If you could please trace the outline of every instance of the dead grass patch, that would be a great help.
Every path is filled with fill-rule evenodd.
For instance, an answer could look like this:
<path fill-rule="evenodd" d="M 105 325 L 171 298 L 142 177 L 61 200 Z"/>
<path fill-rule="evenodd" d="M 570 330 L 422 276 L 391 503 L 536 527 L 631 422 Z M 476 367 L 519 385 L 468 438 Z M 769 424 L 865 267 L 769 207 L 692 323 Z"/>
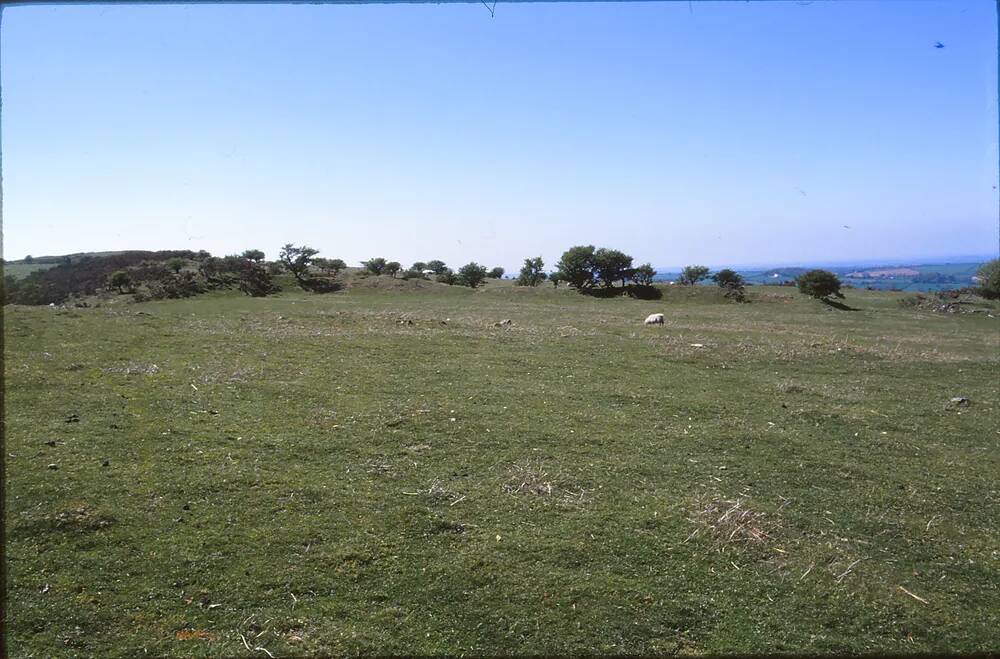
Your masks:
<path fill-rule="evenodd" d="M 507 479 L 502 486 L 503 491 L 511 495 L 528 495 L 547 498 L 566 506 L 578 506 L 585 501 L 586 490 L 568 482 L 557 473 L 552 473 L 541 461 L 535 462 L 528 461 L 519 464 L 515 464 L 510 468 Z"/>
<path fill-rule="evenodd" d="M 133 362 L 127 364 L 122 366 L 103 368 L 101 372 L 108 373 L 122 374 L 129 375 L 154 374 L 159 372 L 160 368 L 155 364 L 149 364 Z"/>
<path fill-rule="evenodd" d="M 688 541 L 700 534 L 708 535 L 714 543 L 726 546 L 764 546 L 773 541 L 781 526 L 781 520 L 776 516 L 770 516 L 765 512 L 754 508 L 748 499 L 738 498 L 734 500 L 728 499 L 709 498 L 698 502 L 692 509 L 692 516 L 688 519 L 698 527 L 688 538 Z"/>

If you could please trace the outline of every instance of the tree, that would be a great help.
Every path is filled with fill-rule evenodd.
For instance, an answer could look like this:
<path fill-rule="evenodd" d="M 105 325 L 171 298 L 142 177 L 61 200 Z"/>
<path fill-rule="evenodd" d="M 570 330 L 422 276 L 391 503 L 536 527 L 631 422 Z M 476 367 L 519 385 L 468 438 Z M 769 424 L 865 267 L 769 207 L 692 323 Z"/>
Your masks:
<path fill-rule="evenodd" d="M 34 260 L 32 256 L 27 254 L 23 260 L 24 264 L 33 264 Z"/>
<path fill-rule="evenodd" d="M 341 258 L 334 259 L 316 258 L 313 262 L 314 265 L 322 270 L 328 275 L 336 277 L 340 272 L 346 268 L 346 264 Z"/>
<path fill-rule="evenodd" d="M 733 270 L 726 268 L 717 272 L 712 278 L 719 287 L 723 289 L 725 297 L 732 299 L 738 302 L 745 302 L 745 297 L 744 286 L 745 282 L 742 276 Z"/>
<path fill-rule="evenodd" d="M 637 285 L 644 286 L 651 286 L 653 281 L 657 273 L 648 262 L 635 268 L 632 273 L 632 279 Z"/>
<path fill-rule="evenodd" d="M 387 263 L 386 259 L 381 257 L 377 257 L 369 260 L 361 262 L 362 266 L 366 268 L 366 270 L 375 275 L 381 275 L 385 270 Z"/>
<path fill-rule="evenodd" d="M 167 267 L 172 270 L 175 274 L 180 272 L 183 268 L 186 263 L 184 259 L 180 258 L 172 258 L 167 261 Z"/>
<path fill-rule="evenodd" d="M 410 271 L 415 271 L 413 272 L 421 273 L 428 268 L 426 263 L 417 261 L 410 267 Z"/>
<path fill-rule="evenodd" d="M 296 279 L 300 285 L 308 281 L 309 278 L 308 271 L 314 257 L 319 253 L 318 250 L 305 246 L 297 247 L 292 244 L 286 244 L 282 248 L 279 254 L 279 258 L 286 268 Z"/>
<path fill-rule="evenodd" d="M 471 262 L 459 268 L 457 279 L 460 284 L 467 286 L 471 288 L 476 288 L 485 281 L 487 273 L 486 267 L 482 266 L 475 262 Z"/>
<path fill-rule="evenodd" d="M 516 282 L 519 286 L 536 286 L 547 278 L 543 270 L 544 266 L 543 259 L 539 256 L 525 259 Z"/>
<path fill-rule="evenodd" d="M 432 270 L 436 275 L 440 275 L 450 270 L 443 261 L 437 260 L 431 260 L 425 264 L 427 269 Z"/>
<path fill-rule="evenodd" d="M 984 297 L 988 299 L 1000 299 L 1000 259 L 995 259 L 983 264 L 977 271 L 977 276 L 979 280 L 978 292 Z"/>
<path fill-rule="evenodd" d="M 398 262 L 392 261 L 385 264 L 384 272 L 395 278 L 397 273 L 401 270 L 401 264 Z"/>
<path fill-rule="evenodd" d="M 501 279 L 505 272 L 504 268 L 500 267 L 494 267 L 487 273 L 487 277 L 494 279 Z"/>
<path fill-rule="evenodd" d="M 681 284 L 688 285 L 695 285 L 700 281 L 708 277 L 710 270 L 708 267 L 699 265 L 688 265 L 683 268 L 679 281 Z"/>
<path fill-rule="evenodd" d="M 618 250 L 601 248 L 594 253 L 593 262 L 594 273 L 607 289 L 612 287 L 616 281 L 621 280 L 623 286 L 631 274 L 633 258 Z"/>
<path fill-rule="evenodd" d="M 130 275 L 125 270 L 119 270 L 111 273 L 109 280 L 110 285 L 116 287 L 118 290 L 119 294 L 124 293 L 124 287 L 131 286 L 132 282 Z"/>
<path fill-rule="evenodd" d="M 265 258 L 265 255 L 263 251 L 255 249 L 250 249 L 243 252 L 241 256 L 244 259 L 258 263 L 263 262 Z"/>
<path fill-rule="evenodd" d="M 564 252 L 560 260 L 557 264 L 557 274 L 560 280 L 565 281 L 570 286 L 579 290 L 588 290 L 594 286 L 594 261 L 595 249 L 593 245 L 586 246 L 575 246 Z"/>
<path fill-rule="evenodd" d="M 831 272 L 820 269 L 813 269 L 801 275 L 795 280 L 800 293 L 804 294 L 817 299 L 826 300 L 831 296 L 843 299 L 844 295 L 840 292 L 841 283 L 838 277 Z"/>

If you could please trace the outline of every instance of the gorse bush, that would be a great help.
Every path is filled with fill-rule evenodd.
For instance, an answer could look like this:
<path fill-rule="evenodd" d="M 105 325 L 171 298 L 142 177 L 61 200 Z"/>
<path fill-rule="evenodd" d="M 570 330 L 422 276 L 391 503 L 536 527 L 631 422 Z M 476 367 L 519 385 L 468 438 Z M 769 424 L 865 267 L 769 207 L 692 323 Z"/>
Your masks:
<path fill-rule="evenodd" d="M 840 292 L 841 283 L 838 277 L 831 272 L 820 269 L 813 269 L 799 276 L 796 281 L 800 293 L 804 294 L 817 299 L 826 300 L 832 296 L 843 299 L 844 295 Z"/>

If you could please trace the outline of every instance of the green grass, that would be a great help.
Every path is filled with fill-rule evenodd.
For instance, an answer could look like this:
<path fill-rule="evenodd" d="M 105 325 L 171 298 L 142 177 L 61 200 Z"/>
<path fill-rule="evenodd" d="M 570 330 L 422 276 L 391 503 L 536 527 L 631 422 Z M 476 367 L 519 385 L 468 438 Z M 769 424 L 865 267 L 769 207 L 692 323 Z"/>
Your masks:
<path fill-rule="evenodd" d="M 17 280 L 24 279 L 32 272 L 40 270 L 46 270 L 57 266 L 59 263 L 34 263 L 30 264 L 20 263 L 7 263 L 2 265 L 2 272 L 4 276 L 11 275 Z"/>
<path fill-rule="evenodd" d="M 359 287 L 323 297 L 292 290 L 265 300 L 222 294 L 188 300 L 80 309 L 5 307 L 7 638 L 9 656 L 253 655 L 360 653 L 691 653 L 984 651 L 1000 647 L 1000 532 L 998 522 L 1000 320 L 981 314 L 945 315 L 899 307 L 897 294 L 849 291 L 850 312 L 834 311 L 785 289 L 751 289 L 751 305 L 727 304 L 713 289 L 670 289 L 661 301 L 597 300 L 549 287 L 530 292 L 495 282 L 480 292 L 437 286 L 411 293 Z M 644 327 L 641 319 L 655 310 L 667 314 L 666 327 Z M 952 396 L 967 396 L 970 406 L 948 407 Z"/>

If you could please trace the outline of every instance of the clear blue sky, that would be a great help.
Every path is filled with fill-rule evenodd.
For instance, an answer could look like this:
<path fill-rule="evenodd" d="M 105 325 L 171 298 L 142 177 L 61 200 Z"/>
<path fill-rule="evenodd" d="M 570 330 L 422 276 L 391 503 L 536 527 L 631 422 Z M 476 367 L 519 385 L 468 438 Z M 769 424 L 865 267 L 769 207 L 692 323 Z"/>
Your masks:
<path fill-rule="evenodd" d="M 550 266 L 569 245 L 591 243 L 619 248 L 653 265 L 787 263 L 919 258 L 994 253 L 998 250 L 997 18 L 993 1 L 498 4 L 495 18 L 481 5 L 40 6 L 5 9 L 1 37 L 4 257 L 118 249 L 206 249 L 219 255 L 258 247 L 272 257 L 285 242 L 306 243 L 351 262 L 378 255 L 405 263 L 438 258 L 456 266 L 471 260 L 512 269 L 526 256 L 541 255 Z"/>

